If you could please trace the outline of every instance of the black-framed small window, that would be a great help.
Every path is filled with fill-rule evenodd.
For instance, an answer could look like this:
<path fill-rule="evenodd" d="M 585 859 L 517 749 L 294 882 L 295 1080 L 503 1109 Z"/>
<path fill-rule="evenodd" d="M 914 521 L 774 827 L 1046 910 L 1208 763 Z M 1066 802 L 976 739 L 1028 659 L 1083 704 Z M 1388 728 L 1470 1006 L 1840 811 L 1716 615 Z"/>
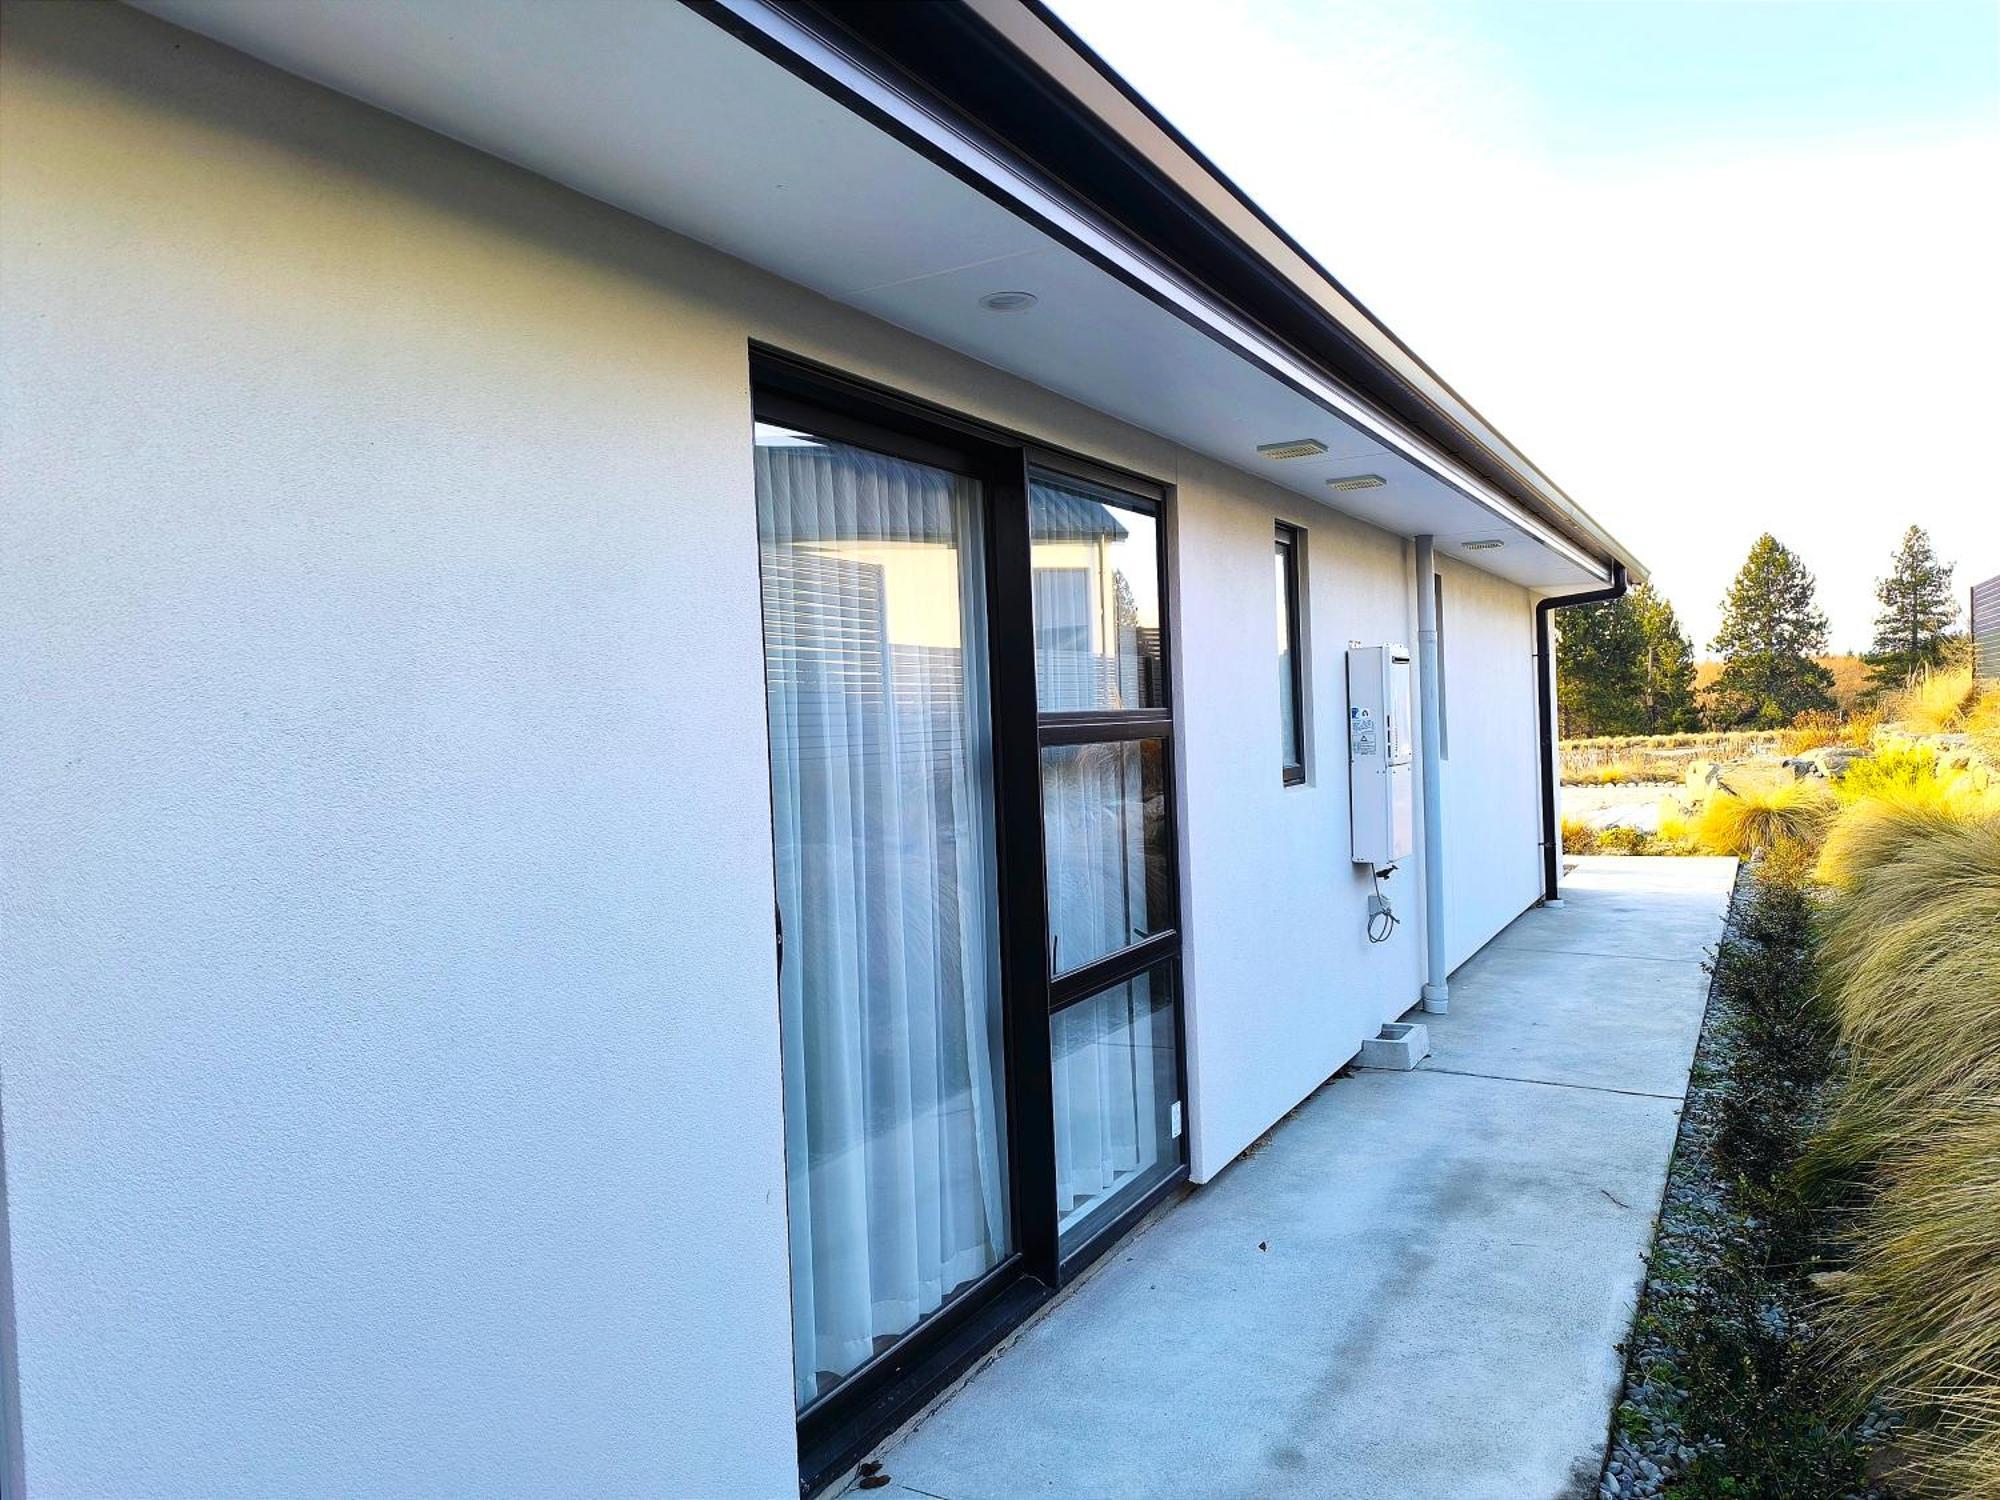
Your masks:
<path fill-rule="evenodd" d="M 1279 522 L 1275 527 L 1275 616 L 1280 716 L 1282 778 L 1285 785 L 1302 784 L 1306 779 L 1306 712 L 1301 622 L 1301 594 L 1303 534 L 1296 528 Z"/>
<path fill-rule="evenodd" d="M 1449 759 L 1448 706 L 1446 664 L 1445 601 L 1442 574 L 1433 573 L 1436 628 L 1436 661 L 1440 758 Z"/>

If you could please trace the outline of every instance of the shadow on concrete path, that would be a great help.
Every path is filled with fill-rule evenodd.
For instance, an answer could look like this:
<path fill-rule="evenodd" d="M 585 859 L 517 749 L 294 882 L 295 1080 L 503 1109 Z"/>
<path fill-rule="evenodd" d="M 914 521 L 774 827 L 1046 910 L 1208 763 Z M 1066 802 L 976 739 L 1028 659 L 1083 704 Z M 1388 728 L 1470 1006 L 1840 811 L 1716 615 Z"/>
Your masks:
<path fill-rule="evenodd" d="M 1528 911 L 1452 977 L 1452 1014 L 1429 1018 L 1434 1056 L 1414 1073 L 1359 1073 L 1323 1087 L 1255 1151 L 1155 1221 L 879 1456 L 898 1491 L 950 1500 L 1149 1500 L 1336 1500 L 1537 1500 L 1594 1493 L 1620 1359 L 1664 1182 L 1706 999 L 1705 953 L 1720 936 L 1736 862 L 1713 859 L 1579 859 L 1562 907 Z"/>

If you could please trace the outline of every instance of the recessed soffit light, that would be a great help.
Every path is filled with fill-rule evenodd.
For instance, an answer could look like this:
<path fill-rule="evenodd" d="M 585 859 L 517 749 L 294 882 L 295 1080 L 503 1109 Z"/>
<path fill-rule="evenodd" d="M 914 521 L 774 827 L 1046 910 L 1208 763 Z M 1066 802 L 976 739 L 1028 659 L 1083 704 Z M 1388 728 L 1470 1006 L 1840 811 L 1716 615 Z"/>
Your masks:
<path fill-rule="evenodd" d="M 1326 482 L 1332 490 L 1343 492 L 1367 490 L 1384 486 L 1386 482 L 1383 476 L 1372 474 L 1360 474 L 1333 478 Z"/>
<path fill-rule="evenodd" d="M 1040 300 L 1036 294 L 1025 291 L 993 291 L 979 298 L 980 305 L 987 310 L 995 312 L 1021 312 L 1031 308 Z"/>
<path fill-rule="evenodd" d="M 1501 539 L 1480 539 L 1461 542 L 1461 547 L 1466 550 L 1489 550 L 1503 547 L 1506 543 Z"/>
<path fill-rule="evenodd" d="M 1325 454 L 1328 445 L 1316 438 L 1301 438 L 1257 445 L 1256 452 L 1267 459 L 1282 460 L 1310 457 Z"/>

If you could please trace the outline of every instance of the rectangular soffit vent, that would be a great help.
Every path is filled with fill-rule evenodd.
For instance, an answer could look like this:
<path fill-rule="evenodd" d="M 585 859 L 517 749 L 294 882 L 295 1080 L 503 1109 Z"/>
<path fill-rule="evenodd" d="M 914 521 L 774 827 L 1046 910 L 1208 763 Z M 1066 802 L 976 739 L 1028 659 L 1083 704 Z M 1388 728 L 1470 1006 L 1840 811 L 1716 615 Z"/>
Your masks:
<path fill-rule="evenodd" d="M 1330 479 L 1326 482 L 1331 489 L 1342 492 L 1366 490 L 1384 486 L 1386 481 L 1382 476 L 1370 474 L 1361 474 Z"/>
<path fill-rule="evenodd" d="M 1318 456 L 1327 452 L 1327 445 L 1318 439 L 1304 438 L 1257 445 L 1256 451 L 1265 458 L 1282 460 Z"/>

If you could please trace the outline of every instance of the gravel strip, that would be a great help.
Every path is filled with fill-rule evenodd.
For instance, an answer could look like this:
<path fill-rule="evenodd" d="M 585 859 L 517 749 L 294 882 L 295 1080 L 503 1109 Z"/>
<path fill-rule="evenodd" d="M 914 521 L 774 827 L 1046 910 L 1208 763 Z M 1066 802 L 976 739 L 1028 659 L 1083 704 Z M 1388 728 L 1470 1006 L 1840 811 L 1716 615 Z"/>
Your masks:
<path fill-rule="evenodd" d="M 1716 1168 L 1714 1149 L 1732 1064 L 1740 1054 L 1738 1019 L 1729 1000 L 1712 984 L 1648 1267 L 1626 1352 L 1626 1377 L 1596 1494 L 1603 1500 L 1694 1494 L 1675 1485 L 1704 1451 L 1726 1460 L 1721 1443 L 1692 1440 L 1679 1423 L 1689 1393 L 1679 1382 L 1686 1352 L 1674 1345 L 1675 1313 L 1703 1290 L 1720 1264 L 1728 1241 L 1758 1231 L 1758 1222 L 1735 1209 L 1730 1185 Z M 1876 1447 L 1888 1436 L 1894 1419 L 1872 1405 L 1851 1434 L 1863 1447 Z M 1748 868 L 1740 871 L 1725 932 L 1734 936 L 1753 883 Z M 1774 1296 L 1758 1313 L 1775 1332 L 1787 1318 L 1783 1302 Z M 1886 1493 L 1872 1487 L 1846 1493 L 1841 1500 L 1887 1500 Z M 1795 1496 L 1786 1500 L 1833 1500 L 1829 1497 Z"/>

